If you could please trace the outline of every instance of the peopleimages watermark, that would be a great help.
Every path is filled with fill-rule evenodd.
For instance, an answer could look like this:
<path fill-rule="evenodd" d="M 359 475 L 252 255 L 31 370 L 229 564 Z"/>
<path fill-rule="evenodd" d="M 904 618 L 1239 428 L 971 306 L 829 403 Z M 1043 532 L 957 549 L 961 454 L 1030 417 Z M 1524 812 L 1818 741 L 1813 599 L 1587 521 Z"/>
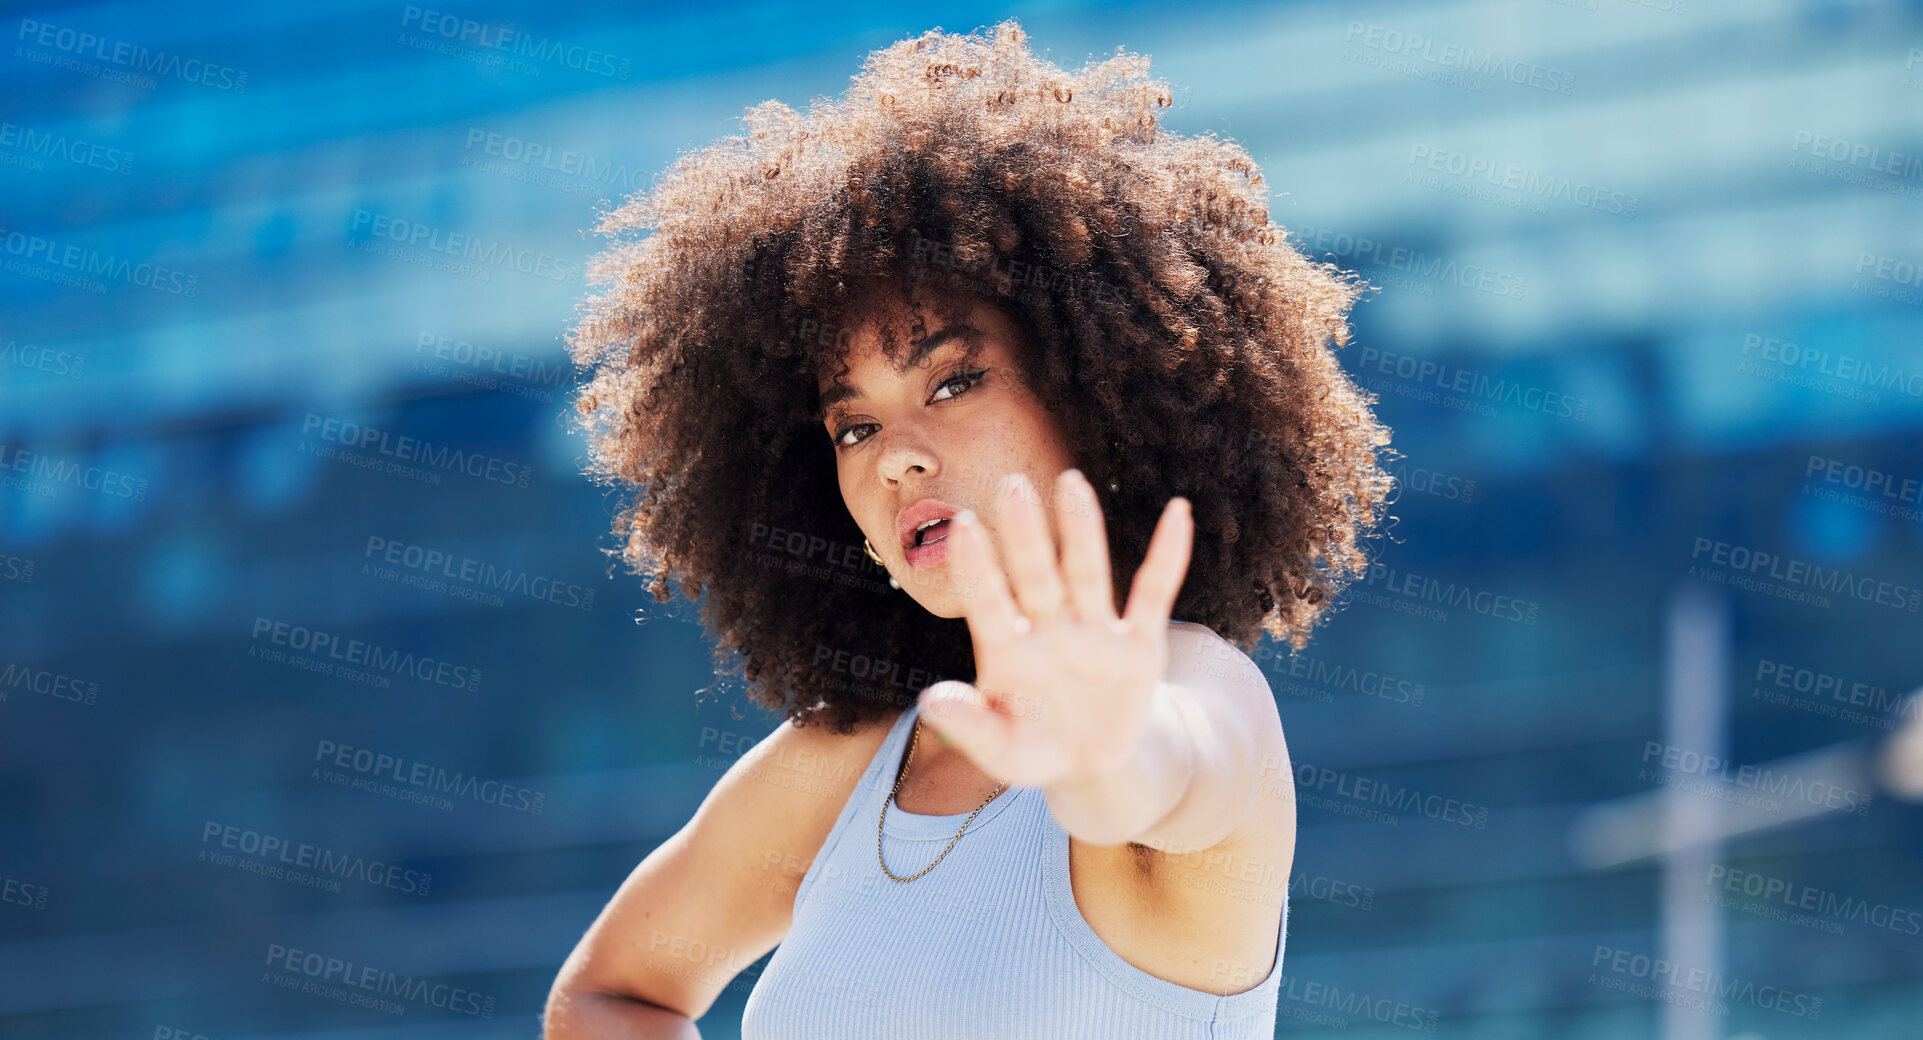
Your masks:
<path fill-rule="evenodd" d="M 0 165 L 8 165 L 37 172 L 45 170 L 45 160 L 98 169 L 126 176 L 132 172 L 133 152 L 80 138 L 70 138 L 63 134 L 45 132 L 8 121 L 0 121 L 0 149 L 10 150 L 0 153 Z"/>
<path fill-rule="evenodd" d="M 1376 890 L 1356 882 L 1334 879 L 1321 875 L 1309 875 L 1305 873 L 1298 873 L 1290 879 L 1288 889 L 1291 900 L 1300 896 L 1341 907 L 1367 912 L 1372 911 Z"/>
<path fill-rule="evenodd" d="M 1851 290 L 1862 294 L 1915 306 L 1923 306 L 1923 265 L 1910 260 L 1860 251 L 1855 273 L 1859 276 L 1852 282 Z M 1867 272 L 1868 280 L 1863 277 Z"/>
<path fill-rule="evenodd" d="M 1572 72 L 1451 42 L 1441 42 L 1426 36 L 1351 20 L 1344 38 L 1345 44 L 1356 45 L 1367 50 L 1343 52 L 1345 60 L 1481 92 L 1484 79 L 1506 82 L 1568 96 L 1575 86 Z"/>
<path fill-rule="evenodd" d="M 572 362 L 549 360 L 516 353 L 505 353 L 496 348 L 426 332 L 418 334 L 412 370 L 463 384 L 546 402 L 554 401 L 554 390 L 569 379 L 573 372 Z"/>
<path fill-rule="evenodd" d="M 1012 294 L 1025 302 L 1035 303 L 1050 297 L 1081 299 L 1095 304 L 1120 305 L 1126 299 L 1116 286 L 1091 272 L 1063 269 L 991 253 L 973 261 L 958 257 L 950 243 L 918 236 L 909 259 L 958 274 L 967 273 L 974 276 L 974 284 L 985 282 L 999 285 L 1006 280 Z M 951 285 L 960 286 L 963 282 L 951 281 Z"/>
<path fill-rule="evenodd" d="M 781 528 L 757 521 L 751 529 L 750 544 L 755 550 L 748 560 L 765 569 L 782 572 L 793 578 L 806 578 L 884 595 L 899 594 L 887 583 L 888 571 L 868 558 L 862 544 L 830 539 L 814 533 Z M 951 567 L 933 571 L 911 569 L 896 579 L 903 586 L 971 597 L 976 593 L 977 579 L 954 575 Z"/>
<path fill-rule="evenodd" d="M 1747 333 L 1740 350 L 1744 359 L 1738 366 L 1738 372 L 1877 404 L 1881 403 L 1881 395 L 1864 388 L 1869 386 L 1923 398 L 1923 368 L 1910 372 L 1850 355 L 1812 348 L 1756 333 Z M 1771 367 L 1760 366 L 1756 361 L 1768 362 Z"/>
<path fill-rule="evenodd" d="M 1400 613 L 1406 613 L 1443 623 L 1449 620 L 1448 610 L 1441 608 L 1465 609 L 1482 616 L 1529 625 L 1537 624 L 1541 604 L 1505 594 L 1429 577 L 1380 564 L 1371 564 L 1362 586 L 1350 586 L 1350 593 L 1357 602 Z"/>
<path fill-rule="evenodd" d="M 1881 686 L 1768 658 L 1760 658 L 1753 676 L 1752 698 L 1771 705 L 1787 707 L 1810 714 L 1837 719 L 1889 732 L 1904 718 L 1913 718 L 1923 711 L 1923 698 L 1913 698 Z"/>
<path fill-rule="evenodd" d="M 502 593 L 524 600 L 543 602 L 584 611 L 591 610 L 596 590 L 510 567 L 501 567 L 449 552 L 374 535 L 367 539 L 361 573 L 382 580 L 502 607 L 507 602 Z"/>
<path fill-rule="evenodd" d="M 23 690 L 52 699 L 91 706 L 95 703 L 99 687 L 98 683 L 55 672 L 48 669 L 39 669 L 16 662 L 8 663 L 0 673 L 0 703 L 6 702 L 13 691 Z"/>
<path fill-rule="evenodd" d="M 1475 479 L 1424 467 L 1409 468 L 1399 460 L 1383 468 L 1394 478 L 1397 489 L 1439 498 L 1467 505 L 1473 503 L 1477 484 Z"/>
<path fill-rule="evenodd" d="M 402 435 L 370 425 L 328 417 L 309 412 L 304 415 L 301 431 L 304 438 L 298 451 L 437 485 L 442 472 L 460 473 L 471 477 L 518 488 L 528 488 L 533 471 L 530 465 Z M 311 444 L 307 438 L 316 434 L 324 444 Z M 340 445 L 345 451 L 336 452 L 328 443 Z"/>
<path fill-rule="evenodd" d="M 1923 604 L 1923 589 L 1903 585 L 1700 535 L 1694 539 L 1688 576 L 1827 608 L 1832 605 L 1831 596 L 1840 596 L 1915 614 Z"/>
<path fill-rule="evenodd" d="M 1558 203 L 1628 219 L 1635 217 L 1639 202 L 1638 196 L 1504 162 L 1420 142 L 1412 143 L 1408 164 L 1414 168 L 1405 173 L 1405 182 L 1540 215 L 1547 213 L 1547 203 Z"/>
<path fill-rule="evenodd" d="M 585 267 L 581 263 L 534 250 L 448 230 L 427 223 L 360 208 L 353 213 L 348 226 L 350 243 L 362 251 L 482 281 L 491 281 L 495 270 L 510 270 L 546 280 L 575 285 L 583 284 Z"/>
<path fill-rule="evenodd" d="M 1889 151 L 1880 145 L 1842 139 L 1805 129 L 1796 131 L 1792 138 L 1790 168 L 1886 193 L 1914 199 L 1923 199 L 1923 184 L 1915 183 L 1923 179 L 1923 155 Z"/>
<path fill-rule="evenodd" d="M 771 750 L 757 751 L 757 737 L 703 725 L 697 745 L 695 765 L 718 771 L 725 771 L 744 761 L 743 776 L 754 781 L 826 798 L 845 787 L 862 770 L 859 766 L 842 760 L 809 752 L 771 746 Z"/>
<path fill-rule="evenodd" d="M 1164 881 L 1273 909 L 1281 909 L 1295 884 L 1282 867 L 1268 859 L 1244 853 L 1229 852 L 1217 847 L 1170 846 L 1162 863 L 1168 868 Z M 1337 884 L 1327 879 L 1317 879 L 1309 885 L 1333 901 Z"/>
<path fill-rule="evenodd" d="M 1746 979 L 1604 945 L 1597 944 L 1592 955 L 1591 968 L 1605 966 L 1607 974 L 1592 973 L 1587 980 L 1590 984 L 1643 996 L 1658 1001 L 1727 1016 L 1731 1009 L 1723 1001 L 1734 1001 L 1815 1021 L 1819 1017 L 1824 999 L 1770 984 L 1759 984 Z"/>
<path fill-rule="evenodd" d="M 1487 827 L 1489 807 L 1441 794 L 1358 776 L 1346 771 L 1296 761 L 1293 765 L 1293 780 L 1298 801 L 1339 814 L 1394 825 L 1400 822 L 1400 813 L 1410 813 L 1427 818 L 1481 830 Z M 1279 762 L 1265 760 L 1258 783 L 1266 783 L 1271 772 L 1282 768 Z M 1377 806 L 1385 807 L 1393 812 L 1380 811 Z"/>
<path fill-rule="evenodd" d="M 1385 702 L 1420 707 L 1427 691 L 1424 684 L 1389 674 L 1319 658 L 1308 654 L 1287 651 L 1277 641 L 1265 640 L 1246 658 L 1258 666 L 1274 691 L 1317 702 L 1332 703 L 1336 693 L 1352 696 L 1372 697 Z M 1201 653 L 1212 659 L 1212 665 L 1204 665 L 1211 675 L 1234 679 L 1239 672 L 1237 658 L 1244 656 L 1240 649 L 1222 640 L 1208 639 L 1199 643 Z"/>
<path fill-rule="evenodd" d="M 1705 901 L 1743 913 L 1841 935 L 1846 922 L 1855 921 L 1900 935 L 1923 936 L 1923 914 L 1917 910 L 1878 903 L 1773 876 L 1714 864 L 1707 870 Z"/>
<path fill-rule="evenodd" d="M 1325 1009 L 1339 1014 L 1426 1033 L 1435 1033 L 1439 1023 L 1439 1012 L 1393 998 L 1373 996 L 1358 990 L 1348 990 L 1337 984 L 1306 980 L 1297 975 L 1282 973 L 1278 996 L 1282 1002 L 1278 1008 L 1278 1016 L 1346 1030 L 1350 1020 L 1314 1010 Z M 1212 963 L 1212 975 L 1225 984 L 1246 988 L 1258 984 L 1264 977 L 1259 967 L 1217 960 Z"/>
<path fill-rule="evenodd" d="M 10 258 L 0 262 L 0 270 L 85 290 L 97 294 L 105 294 L 108 282 L 120 282 L 137 287 L 190 298 L 198 295 L 199 276 L 144 261 L 136 262 L 87 247 L 60 243 L 40 235 L 33 235 L 0 226 L 0 252 Z"/>
<path fill-rule="evenodd" d="M 10 877 L 0 877 L 0 907 L 17 906 L 38 910 L 45 910 L 50 889 L 45 886 L 26 882 Z"/>
<path fill-rule="evenodd" d="M 644 168 L 597 158 L 588 154 L 477 127 L 469 127 L 460 166 L 506 179 L 576 195 L 597 195 L 607 188 L 630 192 L 641 186 Z"/>
<path fill-rule="evenodd" d="M 1805 483 L 1800 494 L 1903 520 L 1916 520 L 1923 515 L 1918 509 L 1923 506 L 1923 481 L 1913 477 L 1904 477 L 1878 469 L 1813 455 L 1809 459 L 1805 477 L 1817 479 Z M 1818 486 L 1816 480 L 1831 487 Z"/>
<path fill-rule="evenodd" d="M 509 26 L 492 24 L 411 5 L 403 6 L 400 21 L 403 31 L 397 42 L 464 58 L 483 65 L 539 77 L 542 68 L 515 59 L 523 58 L 611 79 L 628 80 L 633 60 L 586 46 L 529 35 Z M 410 36 L 409 29 L 421 35 Z"/>
<path fill-rule="evenodd" d="M 1421 251 L 1305 224 L 1289 229 L 1293 237 L 1305 247 L 1319 253 L 1331 254 L 1352 264 L 1369 263 L 1389 270 L 1511 299 L 1522 300 L 1527 282 L 1525 277 L 1474 264 L 1464 264 L 1456 259 L 1429 255 Z M 1416 291 L 1420 295 L 1434 295 L 1417 288 L 1426 286 L 1389 277 L 1386 282 Z"/>
<path fill-rule="evenodd" d="M 342 891 L 342 879 L 425 897 L 433 884 L 431 873 L 404 868 L 398 864 L 342 852 L 235 825 L 206 820 L 196 860 L 333 892 Z"/>
<path fill-rule="evenodd" d="M 112 497 L 146 501 L 149 487 L 147 479 L 99 466 L 83 466 L 73 459 L 0 443 L 0 485 L 48 498 L 56 497 L 63 486 L 96 492 Z"/>
<path fill-rule="evenodd" d="M 250 647 L 245 655 L 385 688 L 391 685 L 391 676 L 409 676 L 423 682 L 478 693 L 483 670 L 429 656 L 398 650 L 312 628 L 257 616 L 253 621 Z"/>
<path fill-rule="evenodd" d="M 543 791 L 467 774 L 395 755 L 321 738 L 313 759 L 317 764 L 309 778 L 452 812 L 455 803 L 448 795 L 533 815 L 542 815 L 546 797 Z"/>
<path fill-rule="evenodd" d="M 1644 767 L 1639 776 L 1643 781 L 1690 791 L 1722 800 L 1776 811 L 1780 806 L 1776 798 L 1813 805 L 1858 816 L 1868 815 L 1874 796 L 1819 779 L 1814 780 L 1766 766 L 1740 765 L 1720 757 L 1657 741 L 1646 741 L 1642 757 Z M 1648 768 L 1653 760 L 1658 769 Z"/>
<path fill-rule="evenodd" d="M 482 1018 L 493 1018 L 496 997 L 461 987 L 412 976 L 404 976 L 372 966 L 276 943 L 268 944 L 265 962 L 270 969 L 278 968 L 296 974 L 281 976 L 270 970 L 262 974 L 261 981 L 399 1015 L 405 1013 L 405 1005 L 382 998 L 392 997 L 447 1011 Z"/>
<path fill-rule="evenodd" d="M 948 678 L 916 666 L 905 667 L 900 661 L 817 643 L 811 665 L 825 683 L 869 699 L 893 702 L 914 698 L 919 692 Z M 1003 694 L 999 699 L 999 707 L 1006 712 L 1026 718 L 1036 718 L 1041 705 L 1021 697 Z M 938 718 L 943 707 L 938 700 L 928 706 L 929 715 Z M 995 697 L 996 691 L 984 688 L 984 693 Z"/>
<path fill-rule="evenodd" d="M 36 567 L 36 560 L 29 558 L 14 556 L 10 554 L 0 553 L 0 581 L 14 581 L 23 584 L 32 584 Z"/>
<path fill-rule="evenodd" d="M 1440 362 L 1365 346 L 1359 364 L 1365 386 L 1493 418 L 1496 404 L 1504 404 L 1552 417 L 1586 422 L 1588 399 Z M 1400 385 L 1369 377 L 1377 375 L 1392 376 Z"/>
<path fill-rule="evenodd" d="M 86 357 L 64 351 L 57 351 L 31 344 L 22 344 L 15 340 L 0 341 L 0 362 L 71 379 L 80 379 L 85 368 Z"/>
<path fill-rule="evenodd" d="M 1273 685 L 1279 691 L 1311 699 L 1326 699 L 1315 694 L 1335 691 L 1356 696 L 1372 697 L 1384 702 L 1421 707 L 1426 691 L 1426 685 L 1389 674 L 1324 660 L 1304 654 L 1281 655 L 1279 648 L 1275 652 L 1273 670 L 1267 662 L 1262 666 L 1273 678 Z M 1289 680 L 1301 680 L 1306 686 Z"/>
<path fill-rule="evenodd" d="M 31 50 L 26 46 L 17 46 L 13 56 L 35 63 L 59 67 L 104 79 L 127 82 L 146 90 L 155 89 L 157 77 L 202 85 L 225 92 L 245 93 L 250 75 L 243 70 L 176 54 L 32 19 L 23 19 L 16 37 L 19 43 L 49 50 Z"/>

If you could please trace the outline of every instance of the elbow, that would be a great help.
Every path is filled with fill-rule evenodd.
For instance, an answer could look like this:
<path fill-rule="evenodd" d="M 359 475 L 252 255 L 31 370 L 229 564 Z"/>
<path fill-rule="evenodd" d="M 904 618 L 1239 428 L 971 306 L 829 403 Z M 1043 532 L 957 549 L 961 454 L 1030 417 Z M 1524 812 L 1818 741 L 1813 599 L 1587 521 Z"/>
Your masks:
<path fill-rule="evenodd" d="M 571 957 L 549 988 L 540 1019 L 542 1040 L 575 1040 L 593 1035 L 592 1022 L 607 1016 L 600 1007 L 612 997 L 609 993 L 585 984 Z"/>

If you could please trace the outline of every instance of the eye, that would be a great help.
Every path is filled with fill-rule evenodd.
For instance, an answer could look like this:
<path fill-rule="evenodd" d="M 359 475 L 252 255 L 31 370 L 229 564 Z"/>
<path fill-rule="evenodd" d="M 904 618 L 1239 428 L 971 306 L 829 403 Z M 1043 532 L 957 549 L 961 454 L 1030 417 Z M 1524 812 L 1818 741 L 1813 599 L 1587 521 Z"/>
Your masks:
<path fill-rule="evenodd" d="M 846 440 L 847 434 L 853 431 L 874 425 L 870 423 L 861 423 L 844 427 L 833 434 L 833 442 L 838 447 L 848 447 L 860 441 L 851 443 Z"/>
<path fill-rule="evenodd" d="M 938 386 L 936 400 L 941 400 L 940 391 L 945 389 L 957 383 L 966 383 L 968 387 L 953 395 L 949 399 L 963 395 L 981 380 L 988 370 L 983 369 L 970 373 L 958 373 L 945 380 Z"/>
<path fill-rule="evenodd" d="M 977 371 L 957 373 L 938 383 L 936 394 L 930 399 L 930 404 L 943 400 L 952 400 L 964 395 L 980 382 L 989 370 L 985 368 Z M 876 425 L 871 423 L 858 423 L 843 427 L 832 434 L 832 442 L 838 448 L 852 447 L 860 443 L 860 439 L 849 441 L 847 436 L 855 431 Z M 963 388 L 943 398 L 942 392 L 958 384 L 964 384 Z"/>

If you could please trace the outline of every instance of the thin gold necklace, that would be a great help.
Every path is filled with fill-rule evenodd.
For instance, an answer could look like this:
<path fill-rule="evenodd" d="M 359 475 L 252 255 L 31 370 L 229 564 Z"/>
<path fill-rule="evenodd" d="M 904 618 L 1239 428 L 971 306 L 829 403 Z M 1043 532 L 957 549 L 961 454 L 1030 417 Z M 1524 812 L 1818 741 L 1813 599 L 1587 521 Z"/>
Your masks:
<path fill-rule="evenodd" d="M 918 716 L 911 740 L 907 760 L 900 770 L 893 790 L 885 801 L 878 824 L 877 839 L 877 854 L 883 871 L 889 878 L 898 882 L 912 881 L 926 874 L 942 861 L 977 815 L 1002 792 L 1006 785 L 1000 782 L 994 791 L 969 817 L 937 858 L 919 872 L 908 877 L 901 877 L 892 873 L 887 866 L 882 848 L 882 836 L 889 804 L 893 802 L 898 793 L 913 760 L 921 726 L 921 720 Z"/>

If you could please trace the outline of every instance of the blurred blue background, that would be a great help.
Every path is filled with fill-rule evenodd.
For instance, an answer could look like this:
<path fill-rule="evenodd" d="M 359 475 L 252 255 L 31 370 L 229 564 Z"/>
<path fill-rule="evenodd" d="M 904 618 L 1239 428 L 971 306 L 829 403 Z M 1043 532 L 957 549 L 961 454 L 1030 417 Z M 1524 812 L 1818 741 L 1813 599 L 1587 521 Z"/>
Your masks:
<path fill-rule="evenodd" d="M 1166 126 L 1243 142 L 1273 190 L 1272 216 L 1306 248 L 1378 284 L 1341 355 L 1395 431 L 1404 488 L 1379 569 L 1301 655 L 1263 646 L 1297 765 L 1301 823 L 1278 1032 L 1469 1037 L 1911 1037 L 1923 1016 L 1923 817 L 1864 766 L 1912 712 L 1896 699 L 1923 682 L 1916 590 L 1923 585 L 1923 4 L 1704 0 L 1371 4 L 710 5 L 78 4 L 14 9 L 0 66 L 0 1030 L 7 1037 L 527 1037 L 562 958 L 630 869 L 685 821 L 729 761 L 776 722 L 714 679 L 692 608 L 656 604 L 605 555 L 614 500 L 579 474 L 584 446 L 567 429 L 565 347 L 598 205 L 643 187 L 678 154 L 735 131 L 746 106 L 839 94 L 868 51 L 937 26 L 961 32 L 1019 16 L 1034 48 L 1066 67 L 1128 47 L 1181 90 Z M 446 985 L 394 1012 L 283 988 L 268 961 L 292 948 Z M 1687 789 L 1691 827 L 1750 813 L 1727 841 L 1650 856 L 1652 798 Z M 1367 813 L 1370 788 L 1451 798 L 1473 814 Z M 259 872 L 280 844 L 351 865 L 313 879 Z M 757 964 L 700 1024 L 707 1037 L 734 1037 Z"/>

